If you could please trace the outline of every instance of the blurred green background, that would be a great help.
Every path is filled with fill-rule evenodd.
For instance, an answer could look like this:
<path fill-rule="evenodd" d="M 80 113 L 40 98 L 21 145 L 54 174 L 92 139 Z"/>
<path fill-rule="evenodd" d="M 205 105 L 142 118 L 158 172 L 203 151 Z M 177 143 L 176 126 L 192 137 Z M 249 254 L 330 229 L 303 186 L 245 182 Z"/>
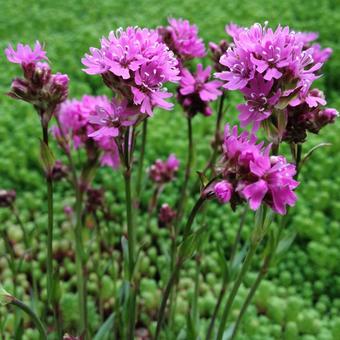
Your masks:
<path fill-rule="evenodd" d="M 4 50 L 8 43 L 32 43 L 37 39 L 45 43 L 53 70 L 70 74 L 70 97 L 79 97 L 86 93 L 91 94 L 107 93 L 98 77 L 89 76 L 82 72 L 81 58 L 90 46 L 98 46 L 100 37 L 121 26 L 132 25 L 151 27 L 164 24 L 169 16 L 185 18 L 198 25 L 200 32 L 206 43 L 219 40 L 225 37 L 224 26 L 230 22 L 248 26 L 255 22 L 288 25 L 295 30 L 320 32 L 319 40 L 323 47 L 331 47 L 335 53 L 324 68 L 324 75 L 318 82 L 318 86 L 325 91 L 329 106 L 339 108 L 340 76 L 340 0 L 320 0 L 298 1 L 294 0 L 238 1 L 158 0 L 122 1 L 118 0 L 12 1 L 0 0 L 0 51 Z M 340 122 L 323 129 L 320 136 L 311 136 L 305 146 L 305 150 L 323 141 L 332 142 L 332 147 L 317 151 L 302 173 L 298 205 L 294 210 L 291 228 L 298 231 L 297 241 L 285 259 L 272 269 L 257 299 L 257 308 L 250 309 L 242 339 L 335 339 L 340 339 L 340 138 Z M 29 105 L 14 101 L 4 95 L 8 90 L 12 78 L 18 74 L 17 65 L 10 65 L 1 52 L 0 64 L 0 188 L 15 188 L 19 193 L 19 204 L 24 212 L 27 206 L 42 209 L 39 199 L 44 196 L 38 153 L 38 138 L 40 134 L 38 118 Z M 171 152 L 178 154 L 184 165 L 186 149 L 185 119 L 177 107 L 173 112 L 159 111 L 150 122 L 149 145 L 147 152 L 148 165 L 158 157 L 165 157 Z M 217 210 L 215 204 L 210 212 L 212 216 L 210 223 L 213 231 L 209 245 L 213 253 L 216 243 L 225 242 L 227 248 L 235 232 L 237 217 L 222 209 Z M 202 272 L 205 284 L 200 305 L 202 313 L 208 315 L 213 307 L 214 295 L 218 290 L 219 273 L 214 256 L 205 256 L 203 260 Z M 197 154 L 196 165 L 199 170 L 207 159 L 214 120 L 198 116 L 194 123 Z M 113 175 L 110 169 L 102 169 L 98 181 L 115 194 L 122 198 L 122 187 L 118 176 Z M 231 94 L 226 120 L 235 122 L 237 115 L 235 105 L 241 100 L 238 94 Z M 64 186 L 57 188 L 57 210 L 62 211 Z M 172 203 L 176 200 L 175 193 L 167 189 L 163 200 Z M 243 238 L 248 237 L 251 225 L 245 228 Z M 261 308 L 265 308 L 267 312 L 262 315 Z M 145 200 L 150 191 L 145 190 Z M 117 213 L 123 209 L 118 205 Z M 5 221 L 5 215 L 0 218 Z"/>

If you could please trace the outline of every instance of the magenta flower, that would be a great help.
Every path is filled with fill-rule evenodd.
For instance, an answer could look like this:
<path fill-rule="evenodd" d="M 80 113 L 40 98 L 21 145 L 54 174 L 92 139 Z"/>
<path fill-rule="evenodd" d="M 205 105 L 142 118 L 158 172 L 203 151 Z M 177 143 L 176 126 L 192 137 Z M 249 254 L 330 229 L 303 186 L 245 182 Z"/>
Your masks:
<path fill-rule="evenodd" d="M 170 26 L 164 27 L 160 27 L 158 30 L 163 42 L 168 45 L 169 49 L 172 50 L 181 61 L 185 61 L 190 60 L 194 58 L 199 58 L 204 57 L 206 53 L 204 44 L 202 39 L 198 35 L 198 29 L 196 25 L 191 25 L 189 21 L 187 20 L 170 18 L 168 21 Z"/>
<path fill-rule="evenodd" d="M 43 60 L 48 60 L 47 56 L 46 55 L 46 51 L 43 50 L 41 45 L 39 41 L 36 41 L 33 51 L 29 45 L 24 45 L 20 43 L 17 45 L 17 49 L 16 52 L 13 48 L 11 44 L 5 49 L 5 53 L 7 58 L 10 62 L 25 65 L 32 63 L 35 64 L 40 61 Z"/>
<path fill-rule="evenodd" d="M 286 107 L 291 106 L 296 107 L 305 103 L 311 108 L 325 105 L 325 101 L 312 86 L 313 82 L 320 77 L 319 71 L 331 50 L 321 51 L 320 47 L 312 42 L 318 37 L 316 33 L 304 33 L 291 31 L 288 27 L 278 26 L 275 30 L 259 24 L 255 24 L 249 28 L 243 28 L 232 24 L 226 27 L 227 33 L 233 38 L 233 42 L 228 49 L 220 59 L 220 63 L 225 69 L 214 75 L 225 82 L 223 87 L 230 90 L 239 90 L 243 93 L 245 102 L 237 106 L 240 114 L 241 127 L 252 125 L 253 131 L 257 131 L 260 125 L 265 127 L 271 138 L 281 139 L 287 126 L 291 127 L 302 117 L 294 119 L 287 111 L 293 112 Z M 300 138 L 304 129 L 298 132 Z M 291 135 L 292 131 L 287 134 Z"/>
<path fill-rule="evenodd" d="M 81 62 L 87 67 L 83 70 L 89 74 L 101 74 L 106 85 L 119 94 L 130 103 L 132 103 L 137 106 L 141 113 L 151 116 L 154 108 L 159 107 L 166 109 L 171 109 L 173 105 L 164 100 L 172 96 L 163 85 L 168 82 L 177 82 L 179 78 L 178 62 L 173 53 L 164 43 L 159 42 L 160 38 L 157 32 L 153 30 L 143 29 L 129 26 L 126 30 L 120 29 L 115 32 L 110 32 L 109 37 L 101 39 L 101 45 L 100 49 L 90 48 L 91 54 L 86 54 Z"/>
<path fill-rule="evenodd" d="M 243 88 L 242 91 L 246 100 L 246 104 L 240 104 L 236 106 L 240 113 L 239 118 L 241 123 L 241 127 L 243 128 L 252 123 L 253 125 L 253 131 L 257 131 L 260 125 L 261 121 L 265 120 L 270 116 L 275 105 L 278 101 L 280 96 L 280 91 L 273 95 L 272 91 L 273 81 L 265 81 L 263 77 L 260 74 L 259 76 L 250 81 L 247 87 Z"/>
<path fill-rule="evenodd" d="M 174 105 L 163 100 L 170 97 L 173 95 L 160 88 L 159 84 L 161 84 L 164 80 L 164 76 L 161 69 L 159 69 L 155 63 L 150 63 L 146 65 L 142 65 L 140 70 L 136 71 L 135 76 L 135 82 L 137 86 L 132 86 L 131 90 L 133 94 L 133 100 L 135 104 L 140 105 L 140 109 L 142 113 L 145 113 L 151 116 L 153 107 L 156 106 L 160 107 L 169 111 Z"/>
<path fill-rule="evenodd" d="M 264 203 L 271 207 L 274 211 L 280 214 L 286 214 L 286 205 L 293 206 L 297 200 L 294 190 L 299 184 L 294 178 L 296 172 L 295 165 L 287 163 L 286 159 L 282 156 L 270 157 L 270 146 L 264 147 L 263 143 L 257 144 L 257 140 L 254 135 L 250 135 L 245 131 L 239 135 L 236 126 L 231 130 L 227 124 L 225 131 L 222 162 L 218 170 L 223 178 L 223 180 L 216 183 L 213 189 L 215 195 L 220 202 L 231 202 L 232 208 L 244 200 L 248 202 L 251 209 L 256 210 Z"/>
<path fill-rule="evenodd" d="M 286 213 L 286 205 L 293 206 L 297 199 L 296 195 L 293 190 L 298 186 L 298 182 L 293 179 L 294 175 L 296 174 L 295 165 L 287 163 L 286 159 L 283 156 L 275 157 L 261 157 L 250 163 L 250 172 L 257 177 L 257 181 L 251 184 L 247 184 L 240 190 L 240 194 L 244 196 L 248 201 L 251 209 L 256 210 L 260 207 L 263 200 L 276 212 L 282 215 Z M 240 185 L 243 186 L 244 182 Z"/>
<path fill-rule="evenodd" d="M 255 71 L 255 66 L 251 63 L 250 59 L 250 55 L 245 51 L 240 48 L 237 53 L 233 50 L 230 47 L 226 52 L 220 59 L 220 63 L 227 68 L 227 70 L 219 73 L 215 73 L 215 76 L 219 79 L 224 80 L 226 83 L 222 86 L 229 90 L 235 90 L 244 88 L 248 83 L 254 77 Z"/>
<path fill-rule="evenodd" d="M 188 114 L 192 117 L 199 112 L 203 113 L 205 115 L 210 115 L 212 112 L 209 106 L 208 107 L 208 102 L 215 100 L 223 93 L 220 89 L 222 82 L 215 80 L 209 81 L 210 76 L 211 72 L 211 66 L 204 69 L 202 65 L 198 63 L 196 73 L 192 74 L 188 69 L 183 69 L 178 92 L 178 98 L 184 109 Z"/>
<path fill-rule="evenodd" d="M 269 28 L 262 37 L 260 44 L 255 42 L 254 51 L 251 55 L 251 60 L 256 66 L 256 70 L 260 73 L 264 75 L 264 79 L 269 81 L 273 79 L 280 79 L 283 74 L 280 69 L 287 67 L 291 62 L 291 56 L 295 45 L 291 43 L 293 39 L 288 27 L 283 27 L 279 26 L 274 32 Z M 254 28 L 254 25 L 248 34 L 251 35 Z"/>
<path fill-rule="evenodd" d="M 126 99 L 120 103 L 113 99 L 110 106 L 102 107 L 96 107 L 96 113 L 89 116 L 87 121 L 95 126 L 100 126 L 99 129 L 89 134 L 88 137 L 91 137 L 95 139 L 99 139 L 102 137 L 118 137 L 120 130 L 120 128 L 130 126 L 136 122 L 137 118 L 137 113 L 135 108 L 128 108 Z"/>
<path fill-rule="evenodd" d="M 34 106 L 40 117 L 42 125 L 46 127 L 58 105 L 65 101 L 68 95 L 68 87 L 69 79 L 67 75 L 59 73 L 53 74 L 49 65 L 47 62 L 41 62 L 41 60 L 47 60 L 46 52 L 42 49 L 41 44 L 37 41 L 33 50 L 28 45 L 18 44 L 16 52 L 10 44 L 6 50 L 5 48 L 5 53 L 8 60 L 13 63 L 21 64 L 23 73 L 23 78 L 15 78 L 12 83 L 11 89 L 8 94 L 10 97 L 28 102 Z"/>
<path fill-rule="evenodd" d="M 214 188 L 214 192 L 218 201 L 222 203 L 226 203 L 230 201 L 233 191 L 233 186 L 228 181 L 224 180 L 221 181 L 215 184 Z"/>

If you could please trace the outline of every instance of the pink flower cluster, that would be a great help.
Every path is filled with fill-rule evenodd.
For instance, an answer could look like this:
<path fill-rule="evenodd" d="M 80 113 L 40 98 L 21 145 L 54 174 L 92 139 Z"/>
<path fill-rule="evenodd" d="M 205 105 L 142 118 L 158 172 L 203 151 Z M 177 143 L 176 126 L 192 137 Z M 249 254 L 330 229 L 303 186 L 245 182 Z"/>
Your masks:
<path fill-rule="evenodd" d="M 209 66 L 204 70 L 202 64 L 198 64 L 196 73 L 192 74 L 187 68 L 182 69 L 180 84 L 178 91 L 178 101 L 183 107 L 185 112 L 191 117 L 195 116 L 196 114 L 200 112 L 206 116 L 210 116 L 212 114 L 212 110 L 209 105 L 209 102 L 217 99 L 223 92 L 219 89 L 222 85 L 222 82 L 215 80 L 209 80 L 211 75 L 211 67 Z"/>
<path fill-rule="evenodd" d="M 304 101 L 301 102 L 298 98 L 292 101 L 286 109 L 287 121 L 287 124 L 282 137 L 286 142 L 303 143 L 307 136 L 307 131 L 316 134 L 325 126 L 329 124 L 334 123 L 339 114 L 337 110 L 332 108 L 325 108 L 326 102 L 323 92 L 317 89 L 311 89 Z"/>
<path fill-rule="evenodd" d="M 86 95 L 80 100 L 75 99 L 64 102 L 56 113 L 56 116 L 59 122 L 59 127 L 55 126 L 52 129 L 54 136 L 64 149 L 69 149 L 71 141 L 74 148 L 77 149 L 84 146 L 89 153 L 90 149 L 93 155 L 102 150 L 102 155 L 100 161 L 102 165 L 106 165 L 115 168 L 120 165 L 117 145 L 115 141 L 112 137 L 112 133 L 119 128 L 118 124 L 126 124 L 125 120 L 121 122 L 119 116 L 123 106 L 115 101 L 110 101 L 106 96 L 90 96 Z M 100 130 L 96 131 L 100 118 L 101 116 L 104 124 L 112 119 L 114 123 L 112 127 L 102 127 Z M 118 117 L 116 121 L 115 114 Z"/>
<path fill-rule="evenodd" d="M 176 216 L 176 211 L 174 211 L 167 203 L 163 203 L 159 211 L 158 218 L 158 219 L 160 226 L 169 226 L 175 220 Z"/>
<path fill-rule="evenodd" d="M 120 29 L 115 32 L 110 32 L 108 38 L 102 37 L 100 49 L 90 47 L 90 54 L 86 54 L 82 61 L 85 66 L 84 72 L 92 75 L 97 74 L 101 74 L 106 85 L 127 100 L 129 106 L 137 106 L 141 113 L 151 116 L 154 108 L 157 106 L 167 110 L 171 109 L 173 105 L 165 100 L 172 96 L 163 85 L 167 82 L 177 82 L 179 79 L 179 70 L 177 67 L 178 62 L 174 55 L 165 44 L 161 42 L 158 33 L 153 30 L 132 27 L 128 27 L 126 30 Z"/>
<path fill-rule="evenodd" d="M 309 100 L 312 83 L 319 77 L 318 72 L 331 53 L 330 49 L 322 50 L 319 45 L 310 45 L 317 36 L 315 34 L 295 33 L 287 27 L 278 26 L 276 30 L 256 24 L 248 28 L 242 28 L 232 24 L 227 27 L 227 32 L 233 37 L 233 43 L 221 58 L 220 62 L 226 69 L 220 73 L 216 73 L 217 78 L 225 81 L 224 88 L 231 90 L 240 90 L 243 94 L 246 102 L 239 105 L 241 128 L 252 124 L 254 132 L 258 129 L 261 123 L 273 116 L 272 122 L 283 120 L 277 115 L 287 115 L 286 108 L 298 104 L 307 103 L 311 107 Z"/>
<path fill-rule="evenodd" d="M 165 27 L 159 27 L 158 31 L 162 41 L 172 50 L 180 61 L 182 63 L 191 59 L 204 57 L 206 53 L 204 44 L 202 39 L 198 35 L 198 29 L 196 25 L 193 25 L 187 20 L 170 18 L 168 21 L 169 25 Z"/>
<path fill-rule="evenodd" d="M 159 184 L 163 184 L 172 181 L 179 168 L 180 161 L 179 163 L 179 161 L 174 154 L 171 154 L 166 161 L 163 161 L 159 159 L 155 161 L 155 162 L 149 169 L 149 176 L 152 181 Z"/>
<path fill-rule="evenodd" d="M 221 166 L 221 174 L 224 179 L 214 184 L 213 190 L 218 200 L 223 203 L 230 201 L 233 207 L 245 200 L 248 202 L 251 209 L 257 210 L 263 202 L 271 207 L 274 211 L 280 214 L 286 214 L 286 205 L 293 206 L 297 200 L 294 190 L 298 185 L 298 182 L 293 178 L 296 173 L 295 165 L 288 163 L 283 156 L 270 156 L 270 146 L 264 147 L 263 143 L 256 144 L 257 140 L 255 136 L 243 131 L 239 136 L 236 125 L 231 131 L 227 124 L 225 131 L 223 150 L 223 158 Z"/>
<path fill-rule="evenodd" d="M 66 100 L 68 93 L 68 84 L 69 80 L 68 76 L 60 73 L 53 74 L 47 60 L 46 52 L 42 48 L 41 44 L 37 41 L 33 49 L 28 45 L 18 44 L 16 51 L 10 44 L 5 50 L 5 54 L 8 60 L 13 63 L 20 64 L 22 68 L 24 77 L 22 78 L 15 78 L 12 83 L 10 92 L 7 94 L 15 99 L 19 99 L 31 103 L 37 110 L 41 117 L 43 124 L 46 126 L 54 111 L 59 104 Z"/>

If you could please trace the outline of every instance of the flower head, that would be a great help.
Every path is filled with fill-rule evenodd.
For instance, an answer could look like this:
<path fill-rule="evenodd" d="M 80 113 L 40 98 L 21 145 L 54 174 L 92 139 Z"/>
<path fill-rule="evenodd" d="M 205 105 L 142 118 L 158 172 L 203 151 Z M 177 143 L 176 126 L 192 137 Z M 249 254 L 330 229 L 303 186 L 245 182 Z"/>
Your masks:
<path fill-rule="evenodd" d="M 210 115 L 212 112 L 208 104 L 208 102 L 215 100 L 223 93 L 219 88 L 220 88 L 222 84 L 220 81 L 216 80 L 209 81 L 210 76 L 211 72 L 211 68 L 209 65 L 205 70 L 201 64 L 198 64 L 196 73 L 192 74 L 188 69 L 183 69 L 178 94 L 178 98 L 180 102 L 189 116 L 193 116 L 200 112 L 206 115 Z"/>
<path fill-rule="evenodd" d="M 37 41 L 33 50 L 28 45 L 18 44 L 16 52 L 10 44 L 5 51 L 8 60 L 13 63 L 21 64 L 23 73 L 23 78 L 15 78 L 12 83 L 11 89 L 8 94 L 10 97 L 28 102 L 34 106 L 41 117 L 41 122 L 46 127 L 54 112 L 59 104 L 66 100 L 68 93 L 68 87 L 69 79 L 67 75 L 59 73 L 53 74 L 49 65 L 47 62 L 42 62 L 42 60 L 48 60 L 46 56 L 46 52 L 42 49 L 41 44 Z"/>
<path fill-rule="evenodd" d="M 252 125 L 255 132 L 263 122 L 263 126 L 274 125 L 274 129 L 267 129 L 267 131 L 277 131 L 276 139 L 280 139 L 285 128 L 284 124 L 289 124 L 289 116 L 286 111 L 288 106 L 296 106 L 306 102 L 311 108 L 319 104 L 324 105 L 323 98 L 315 94 L 311 88 L 314 81 L 320 76 L 318 72 L 331 53 L 329 49 L 323 50 L 316 44 L 311 43 L 318 37 L 315 33 L 304 33 L 291 31 L 288 27 L 279 26 L 274 30 L 265 25 L 255 24 L 249 28 L 245 28 L 232 24 L 225 28 L 234 41 L 220 59 L 220 63 L 225 69 L 214 75 L 225 82 L 223 86 L 229 90 L 240 90 L 243 94 L 246 102 L 237 106 L 240 113 L 241 126 Z M 282 118 L 288 117 L 286 122 Z"/>
<path fill-rule="evenodd" d="M 36 41 L 35 45 L 33 50 L 29 45 L 24 45 L 20 43 L 17 46 L 17 50 L 15 51 L 11 44 L 5 49 L 5 53 L 7 58 L 10 62 L 19 64 L 23 65 L 27 65 L 32 63 L 35 64 L 40 61 L 43 60 L 47 60 L 46 51 L 44 51 L 39 41 Z"/>
<path fill-rule="evenodd" d="M 110 133 L 111 124 L 110 117 L 119 117 L 119 124 L 128 124 L 125 122 L 132 117 L 126 117 L 126 121 L 120 117 L 124 114 L 129 114 L 132 112 L 127 110 L 123 103 L 119 103 L 115 101 L 110 102 L 108 98 L 104 96 L 93 96 L 85 95 L 79 100 L 76 99 L 68 100 L 61 105 L 56 113 L 59 125 L 52 128 L 53 135 L 63 149 L 69 150 L 72 144 L 75 149 L 85 147 L 88 154 L 96 155 L 97 151 L 102 153 L 100 160 L 101 165 L 106 165 L 115 168 L 119 166 L 119 156 L 117 146 Z"/>
<path fill-rule="evenodd" d="M 97 74 L 101 74 L 106 85 L 118 93 L 128 102 L 129 106 L 136 105 L 142 114 L 152 115 L 153 110 L 156 106 L 166 109 L 170 109 L 172 105 L 164 100 L 171 96 L 163 85 L 167 82 L 177 82 L 179 79 L 177 66 L 178 62 L 173 54 L 164 43 L 160 43 L 157 31 L 133 27 L 128 27 L 126 30 L 120 29 L 115 32 L 110 32 L 108 38 L 103 37 L 101 40 L 101 45 L 100 49 L 90 48 L 90 54 L 86 54 L 82 61 L 85 66 L 84 72 L 92 75 Z"/>
<path fill-rule="evenodd" d="M 88 136 L 94 138 L 95 140 L 104 137 L 117 137 L 119 134 L 121 128 L 133 125 L 137 118 L 137 113 L 135 108 L 128 108 L 126 99 L 120 103 L 114 99 L 113 99 L 110 104 L 103 107 L 97 106 L 95 110 L 97 111 L 88 117 L 88 122 L 96 127 L 100 127 L 99 129 L 89 134 Z"/>
<path fill-rule="evenodd" d="M 243 199 L 247 201 L 251 209 L 257 210 L 263 202 L 271 207 L 274 211 L 280 214 L 286 214 L 286 205 L 293 206 L 297 200 L 294 190 L 299 184 L 294 178 L 296 172 L 295 165 L 288 163 L 283 156 L 270 157 L 270 145 L 264 148 L 263 143 L 258 144 L 255 136 L 244 132 L 239 135 L 236 126 L 231 131 L 227 124 L 225 131 L 222 162 L 219 170 L 224 180 L 216 183 L 213 190 L 215 195 L 220 202 L 231 202 L 232 206 L 241 203 Z"/>
<path fill-rule="evenodd" d="M 179 163 L 179 161 L 174 154 L 170 154 L 167 160 L 163 161 L 159 159 L 155 161 L 155 163 L 150 167 L 149 172 L 149 176 L 152 181 L 156 183 L 161 184 L 166 183 L 172 181 L 179 168 L 180 161 Z"/>
<path fill-rule="evenodd" d="M 168 21 L 169 25 L 165 27 L 160 27 L 158 30 L 162 40 L 176 55 L 182 62 L 195 58 L 199 58 L 204 57 L 206 53 L 204 44 L 202 39 L 198 35 L 198 29 L 196 25 L 193 25 L 187 20 L 170 18 Z"/>

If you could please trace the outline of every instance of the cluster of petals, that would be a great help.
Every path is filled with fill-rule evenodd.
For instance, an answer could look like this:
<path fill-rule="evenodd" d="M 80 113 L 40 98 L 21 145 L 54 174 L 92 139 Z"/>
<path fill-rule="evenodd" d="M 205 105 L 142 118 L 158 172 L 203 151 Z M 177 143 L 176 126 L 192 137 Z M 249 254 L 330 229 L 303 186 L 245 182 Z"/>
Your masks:
<path fill-rule="evenodd" d="M 174 54 L 165 44 L 161 42 L 157 31 L 135 27 L 129 27 L 125 30 L 119 29 L 115 32 L 110 32 L 108 37 L 102 37 L 100 49 L 90 47 L 90 54 L 86 54 L 82 61 L 85 66 L 84 71 L 90 75 L 101 74 L 105 82 L 110 88 L 119 93 L 131 104 L 135 104 L 143 114 L 152 115 L 155 106 L 169 110 L 173 105 L 165 100 L 172 96 L 163 85 L 168 82 L 177 82 L 179 78 L 178 62 Z"/>
<path fill-rule="evenodd" d="M 158 30 L 160 36 L 162 40 L 175 54 L 181 62 L 187 61 L 196 58 L 200 58 L 204 57 L 206 53 L 204 44 L 203 40 L 199 37 L 198 33 L 198 29 L 196 25 L 192 24 L 187 20 L 171 18 L 170 17 L 168 21 L 169 25 L 165 27 L 159 27 Z"/>
<path fill-rule="evenodd" d="M 15 78 L 12 82 L 11 89 L 8 95 L 14 98 L 28 102 L 34 105 L 42 116 L 43 123 L 46 124 L 53 112 L 59 104 L 66 100 L 68 93 L 68 87 L 69 79 L 67 75 L 59 73 L 53 74 L 47 60 L 46 52 L 41 45 L 37 40 L 33 49 L 28 45 L 18 44 L 16 50 L 10 44 L 5 50 L 5 54 L 7 58 L 11 63 L 20 64 L 23 71 L 23 78 Z"/>
<path fill-rule="evenodd" d="M 221 57 L 219 62 L 226 68 L 222 72 L 216 73 L 216 77 L 224 81 L 224 88 L 231 90 L 239 90 L 243 93 L 246 102 L 239 105 L 241 126 L 252 125 L 254 132 L 258 129 L 261 123 L 277 112 L 278 107 L 282 111 L 282 105 L 278 105 L 284 100 L 289 105 L 300 104 L 308 100 L 309 93 L 314 80 L 320 77 L 319 71 L 323 64 L 329 57 L 332 49 L 321 49 L 320 45 L 311 43 L 317 38 L 317 34 L 295 32 L 286 27 L 278 26 L 275 31 L 265 25 L 255 24 L 249 28 L 243 28 L 231 23 L 226 29 L 227 33 L 232 37 L 233 42 Z"/>
<path fill-rule="evenodd" d="M 286 214 L 286 205 L 293 206 L 297 198 L 294 189 L 298 186 L 298 182 L 294 178 L 296 172 L 295 165 L 288 163 L 283 156 L 270 156 L 270 150 L 271 146 L 264 147 L 263 143 L 257 143 L 256 137 L 245 131 L 239 135 L 236 126 L 231 129 L 227 124 L 225 131 L 223 150 L 223 157 L 221 165 L 221 175 L 223 179 L 214 184 L 213 190 L 218 200 L 223 203 L 230 202 L 235 205 L 246 199 L 251 209 L 256 210 L 264 203 L 271 207 L 274 211 L 280 214 Z"/>
<path fill-rule="evenodd" d="M 180 162 L 179 161 L 174 154 L 170 154 L 169 157 L 165 161 L 158 159 L 150 166 L 149 171 L 149 176 L 152 181 L 159 184 L 163 184 L 172 181 L 177 172 L 178 171 Z"/>
<path fill-rule="evenodd" d="M 208 103 L 217 99 L 222 93 L 220 89 L 222 85 L 222 82 L 217 80 L 210 80 L 211 72 L 211 68 L 209 65 L 205 70 L 201 64 L 197 64 L 197 70 L 193 75 L 189 70 L 185 68 L 182 71 L 182 75 L 178 92 L 178 99 L 188 116 L 192 117 L 200 112 L 207 116 L 211 116 L 212 111 Z"/>
<path fill-rule="evenodd" d="M 56 114 L 60 126 L 54 126 L 52 131 L 58 142 L 63 143 L 67 142 L 67 146 L 72 141 L 73 146 L 76 150 L 81 147 L 92 147 L 94 142 L 97 149 L 103 152 L 100 161 L 102 165 L 106 165 L 115 168 L 119 165 L 119 157 L 117 144 L 109 132 L 110 127 L 106 128 L 105 124 L 110 122 L 110 117 L 114 117 L 121 112 L 122 105 L 116 102 L 115 100 L 111 101 L 105 96 L 93 96 L 85 95 L 80 100 L 76 99 L 68 100 L 61 104 Z M 119 118 L 119 124 L 127 124 L 122 120 Z"/>
<path fill-rule="evenodd" d="M 5 54 L 8 60 L 13 63 L 21 64 L 21 65 L 34 63 L 35 64 L 40 61 L 43 60 L 47 60 L 46 52 L 42 47 L 39 41 L 36 41 L 36 42 L 33 49 L 28 45 L 24 45 L 20 43 L 17 45 L 17 49 L 15 50 L 11 44 L 5 49 Z"/>

